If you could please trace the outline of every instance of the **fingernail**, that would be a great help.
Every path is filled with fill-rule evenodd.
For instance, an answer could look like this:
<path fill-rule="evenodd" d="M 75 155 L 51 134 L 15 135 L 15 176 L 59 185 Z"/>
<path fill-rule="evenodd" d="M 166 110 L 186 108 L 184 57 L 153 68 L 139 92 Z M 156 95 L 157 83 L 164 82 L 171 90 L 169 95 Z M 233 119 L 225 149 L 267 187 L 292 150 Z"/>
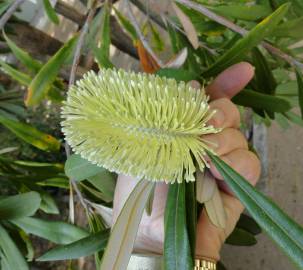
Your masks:
<path fill-rule="evenodd" d="M 216 108 L 215 113 L 209 122 L 211 122 L 209 123 L 216 127 L 222 127 L 224 123 L 225 117 L 224 113 L 222 113 L 224 112 L 218 109 L 217 110 Z"/>

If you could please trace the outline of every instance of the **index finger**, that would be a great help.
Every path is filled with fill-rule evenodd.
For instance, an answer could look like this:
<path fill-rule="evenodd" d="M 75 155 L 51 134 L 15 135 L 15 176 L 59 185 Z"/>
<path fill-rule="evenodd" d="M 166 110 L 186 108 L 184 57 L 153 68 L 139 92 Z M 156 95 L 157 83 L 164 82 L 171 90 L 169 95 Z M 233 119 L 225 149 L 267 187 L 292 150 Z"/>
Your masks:
<path fill-rule="evenodd" d="M 206 89 L 207 94 L 209 95 L 211 100 L 222 98 L 226 98 L 230 99 L 243 89 L 249 82 L 253 78 L 254 74 L 254 67 L 250 64 L 246 62 L 241 62 L 228 68 L 218 75 Z"/>

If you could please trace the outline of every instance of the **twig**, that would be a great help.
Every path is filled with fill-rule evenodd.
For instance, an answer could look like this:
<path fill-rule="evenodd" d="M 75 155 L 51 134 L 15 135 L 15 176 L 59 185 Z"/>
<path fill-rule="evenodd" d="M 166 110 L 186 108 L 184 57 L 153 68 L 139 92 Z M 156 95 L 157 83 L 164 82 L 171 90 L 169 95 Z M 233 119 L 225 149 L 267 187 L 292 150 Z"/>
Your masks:
<path fill-rule="evenodd" d="M 1 18 L 0 21 L 0 30 L 2 30 L 2 29 L 6 23 L 17 9 L 25 0 L 15 0 L 10 6 Z"/>
<path fill-rule="evenodd" d="M 79 64 L 79 62 L 81 55 L 81 51 L 83 46 L 85 35 L 87 34 L 89 26 L 95 13 L 95 9 L 93 6 L 90 10 L 84 25 L 81 31 L 77 44 L 73 60 L 71 71 L 69 82 L 69 87 L 71 87 L 75 82 L 76 71 Z"/>
<path fill-rule="evenodd" d="M 164 66 L 163 62 L 159 59 L 150 46 L 147 41 L 143 34 L 133 13 L 130 5 L 129 0 L 125 0 L 128 14 L 129 14 L 129 18 L 136 31 L 137 34 L 144 47 L 148 52 L 154 59 L 160 67 L 162 67 Z"/>
<path fill-rule="evenodd" d="M 156 13 L 152 11 L 144 5 L 141 1 L 137 0 L 130 0 L 131 3 L 135 5 L 138 9 L 149 17 L 156 23 L 161 27 L 164 29 L 165 29 L 165 24 L 162 20 L 161 16 L 160 16 Z"/>
<path fill-rule="evenodd" d="M 76 47 L 72 65 L 69 81 L 69 88 L 75 83 L 76 73 L 79 63 L 80 60 L 82 47 L 83 47 L 84 39 L 88 31 L 88 28 L 90 24 L 95 13 L 95 11 L 96 1 L 93 6 L 90 10 L 88 14 L 85 22 L 82 28 Z M 73 197 L 73 194 L 72 189 L 74 189 L 78 197 L 81 204 L 87 212 L 89 209 L 89 207 L 85 201 L 79 189 L 75 180 L 70 178 L 70 189 L 71 191 L 70 196 Z M 71 153 L 71 151 L 70 147 L 66 141 L 65 143 L 65 150 L 67 158 Z M 71 220 L 73 220 L 73 217 L 71 217 Z"/>
<path fill-rule="evenodd" d="M 248 33 L 248 31 L 225 18 L 213 12 L 201 4 L 199 4 L 189 0 L 175 0 L 175 1 L 184 5 L 199 12 L 210 19 L 242 35 L 243 36 Z M 261 42 L 262 46 L 268 51 L 272 54 L 277 56 L 288 62 L 290 65 L 295 66 L 302 68 L 303 68 L 303 63 L 300 62 L 295 59 L 278 48 L 277 48 L 266 42 Z"/>

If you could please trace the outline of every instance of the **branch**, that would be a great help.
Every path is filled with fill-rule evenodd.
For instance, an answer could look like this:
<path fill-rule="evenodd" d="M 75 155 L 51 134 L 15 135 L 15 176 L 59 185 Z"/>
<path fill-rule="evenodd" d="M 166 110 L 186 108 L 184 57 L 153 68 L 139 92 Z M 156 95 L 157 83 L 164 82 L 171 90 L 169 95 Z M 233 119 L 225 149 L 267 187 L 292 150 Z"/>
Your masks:
<path fill-rule="evenodd" d="M 161 27 L 164 29 L 166 29 L 165 23 L 163 21 L 161 17 L 156 13 L 151 10 L 148 9 L 143 3 L 138 0 L 130 0 L 130 2 L 134 5 L 143 13 L 149 17 L 156 23 Z"/>
<path fill-rule="evenodd" d="M 158 66 L 163 67 L 164 65 L 164 63 L 158 57 L 154 52 L 148 43 L 140 28 L 136 19 L 131 9 L 131 8 L 130 4 L 128 0 L 124 1 L 126 2 L 127 11 L 129 15 L 129 18 L 136 31 L 137 34 L 144 47 L 148 52 L 154 59 L 157 62 Z"/>
<path fill-rule="evenodd" d="M 17 9 L 25 0 L 15 0 L 10 6 L 1 18 L 0 21 L 0 30 L 2 30 L 2 29 L 6 23 Z"/>
<path fill-rule="evenodd" d="M 75 82 L 75 78 L 81 55 L 81 51 L 84 43 L 85 37 L 88 31 L 89 26 L 92 20 L 96 10 L 95 7 L 97 2 L 95 0 L 93 7 L 90 9 L 85 22 L 81 31 L 76 47 L 72 65 L 69 81 L 69 89 Z M 89 211 L 89 207 L 86 203 L 74 179 L 70 178 L 70 192 L 71 190 L 70 196 L 73 197 L 73 194 L 72 189 L 74 189 L 80 201 L 80 202 L 86 211 Z M 70 147 L 66 141 L 65 143 L 65 150 L 67 158 L 71 153 L 71 151 Z M 72 216 L 71 220 L 75 219 Z M 74 207 L 70 205 L 71 209 Z"/>
<path fill-rule="evenodd" d="M 202 5 L 189 0 L 175 0 L 175 1 L 184 5 L 199 12 L 210 19 L 242 35 L 243 36 L 249 32 L 245 29 L 235 24 L 229 20 L 213 12 L 204 6 Z M 303 63 L 300 62 L 291 56 L 287 54 L 278 48 L 277 48 L 266 42 L 261 42 L 262 46 L 269 52 L 274 55 L 275 55 L 289 63 L 290 65 L 295 66 L 302 68 L 303 68 Z"/>
<path fill-rule="evenodd" d="M 89 13 L 82 29 L 76 47 L 74 56 L 71 70 L 69 82 L 69 87 L 71 87 L 75 82 L 75 78 L 78 65 L 80 60 L 82 47 L 83 47 L 84 39 L 88 31 L 89 26 L 92 20 L 95 13 L 95 9 L 94 7 L 90 9 Z"/>

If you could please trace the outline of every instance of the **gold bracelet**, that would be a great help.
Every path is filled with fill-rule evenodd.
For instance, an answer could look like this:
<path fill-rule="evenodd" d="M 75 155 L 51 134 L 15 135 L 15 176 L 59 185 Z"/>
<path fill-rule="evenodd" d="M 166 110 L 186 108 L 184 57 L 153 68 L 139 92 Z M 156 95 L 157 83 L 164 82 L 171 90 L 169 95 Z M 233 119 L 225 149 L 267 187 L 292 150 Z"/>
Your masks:
<path fill-rule="evenodd" d="M 195 259 L 195 263 L 194 270 L 216 270 L 216 262 L 210 259 L 204 258 L 200 259 Z"/>

